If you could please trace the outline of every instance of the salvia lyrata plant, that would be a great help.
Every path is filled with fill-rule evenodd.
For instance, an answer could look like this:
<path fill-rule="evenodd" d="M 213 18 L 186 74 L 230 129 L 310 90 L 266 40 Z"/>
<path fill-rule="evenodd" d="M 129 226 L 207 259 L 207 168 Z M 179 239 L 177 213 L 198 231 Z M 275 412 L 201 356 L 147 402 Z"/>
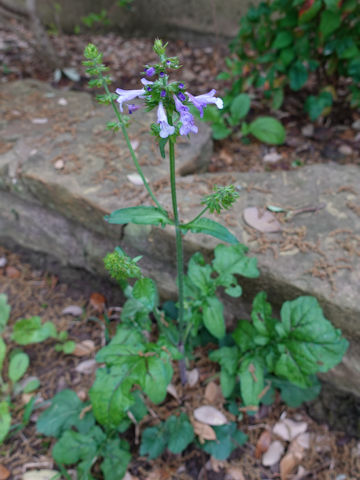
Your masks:
<path fill-rule="evenodd" d="M 123 133 L 136 168 L 154 205 L 123 208 L 110 213 L 105 219 L 112 224 L 147 224 L 175 228 L 178 302 L 167 302 L 161 306 L 156 285 L 153 280 L 144 276 L 140 267 L 142 257 L 130 258 L 119 246 L 105 257 L 105 266 L 124 291 L 126 298 L 115 334 L 97 354 L 95 359 L 101 364 L 89 393 L 89 402 L 82 402 L 72 390 L 63 390 L 53 398 L 50 408 L 40 415 L 37 424 L 38 432 L 57 438 L 52 454 L 63 475 L 70 478 L 64 466 L 77 465 L 78 479 L 91 479 L 101 471 L 106 480 L 118 480 L 124 476 L 131 458 L 130 447 L 122 434 L 132 426 L 147 425 L 142 431 L 139 453 L 151 459 L 160 455 L 166 450 L 178 455 L 192 443 L 220 460 L 226 459 L 235 448 L 246 441 L 246 435 L 238 429 L 238 422 L 225 420 L 212 426 L 217 440 L 197 439 L 192 422 L 193 413 L 186 401 L 186 388 L 180 396 L 178 408 L 165 418 L 154 419 L 147 415 L 153 405 L 164 402 L 176 367 L 183 387 L 187 382 L 189 369 L 195 361 L 194 348 L 207 344 L 212 344 L 211 360 L 220 364 L 220 382 L 225 401 L 223 412 L 239 416 L 241 404 L 255 409 L 261 402 L 271 402 L 275 387 L 289 404 L 296 405 L 317 395 L 320 387 L 315 374 L 329 370 L 340 361 L 347 348 L 347 342 L 325 318 L 315 298 L 303 297 L 284 303 L 278 320 L 274 315 L 263 291 L 255 297 L 250 321 L 241 319 L 233 333 L 227 333 L 223 305 L 218 295 L 219 288 L 231 297 L 239 297 L 242 292 L 238 276 L 254 278 L 259 275 L 256 259 L 247 256 L 247 247 L 239 243 L 235 236 L 222 225 L 204 216 L 207 212 L 218 213 L 231 207 L 238 196 L 234 186 L 216 186 L 213 192 L 204 198 L 198 212 L 190 222 L 180 223 L 178 211 L 175 172 L 175 143 L 180 135 L 194 135 L 199 131 L 190 107 L 197 109 L 201 117 L 209 103 L 221 110 L 223 103 L 214 90 L 202 95 L 190 94 L 182 82 L 170 80 L 170 71 L 180 68 L 178 57 L 167 57 L 166 46 L 158 39 L 153 45 L 160 62 L 145 66 L 139 90 L 116 89 L 114 93 L 109 90 L 110 81 L 100 53 L 94 45 L 88 45 L 85 50 L 87 73 L 92 76 L 90 85 L 105 88 L 105 94 L 98 96 L 98 101 L 111 105 L 117 118 L 107 126 Z M 151 133 L 156 137 L 162 157 L 168 149 L 172 207 L 171 216 L 159 203 L 143 173 L 129 139 L 125 112 L 131 114 L 140 108 L 148 111 L 156 109 L 156 121 L 151 126 Z M 183 254 L 183 237 L 188 231 L 211 235 L 224 242 L 215 248 L 212 261 L 208 264 L 201 253 L 196 253 L 190 260 L 185 273 Z"/>

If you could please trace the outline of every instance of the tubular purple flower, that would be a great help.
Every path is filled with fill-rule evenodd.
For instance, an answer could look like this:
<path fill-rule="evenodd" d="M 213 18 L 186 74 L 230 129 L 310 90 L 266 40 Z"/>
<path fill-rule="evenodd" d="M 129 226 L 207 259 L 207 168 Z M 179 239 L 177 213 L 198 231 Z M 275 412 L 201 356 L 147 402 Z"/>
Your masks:
<path fill-rule="evenodd" d="M 166 97 L 166 90 L 161 90 L 160 95 L 162 98 Z"/>
<path fill-rule="evenodd" d="M 129 115 L 130 115 L 137 110 L 141 108 L 141 106 L 134 104 L 128 104 L 127 107 L 128 107 L 128 111 Z"/>
<path fill-rule="evenodd" d="M 121 112 L 123 112 L 123 104 L 124 102 L 128 102 L 136 98 L 140 97 L 140 98 L 144 95 L 145 91 L 144 89 L 134 90 L 124 90 L 119 88 L 115 91 L 118 96 L 119 97 L 115 100 L 119 103 L 120 107 L 119 107 Z"/>
<path fill-rule="evenodd" d="M 175 127 L 170 125 L 169 125 L 164 107 L 163 106 L 162 102 L 159 102 L 157 114 L 157 121 L 160 125 L 160 137 L 162 138 L 166 138 L 173 134 L 175 131 Z"/>
<path fill-rule="evenodd" d="M 189 96 L 188 97 L 190 102 L 192 102 L 195 107 L 199 110 L 201 118 L 202 116 L 203 118 L 203 109 L 209 104 L 214 104 L 218 107 L 216 108 L 222 109 L 223 107 L 223 101 L 220 97 L 215 97 L 216 90 L 212 88 L 212 90 L 205 94 L 194 96 L 188 92 L 185 93 Z"/>
<path fill-rule="evenodd" d="M 155 73 L 156 71 L 154 67 L 150 67 L 144 70 L 144 71 L 146 75 L 147 76 L 152 77 Z"/>
<path fill-rule="evenodd" d="M 190 113 L 189 108 L 185 105 L 183 105 L 181 101 L 174 95 L 173 97 L 175 102 L 175 107 L 177 111 L 180 115 L 180 121 L 182 124 L 179 131 L 180 135 L 187 135 L 191 133 L 198 133 L 198 128 L 195 124 L 193 115 Z"/>
<path fill-rule="evenodd" d="M 144 86 L 151 85 L 155 82 L 151 81 L 150 81 L 144 78 L 143 79 L 142 77 L 141 82 Z"/>

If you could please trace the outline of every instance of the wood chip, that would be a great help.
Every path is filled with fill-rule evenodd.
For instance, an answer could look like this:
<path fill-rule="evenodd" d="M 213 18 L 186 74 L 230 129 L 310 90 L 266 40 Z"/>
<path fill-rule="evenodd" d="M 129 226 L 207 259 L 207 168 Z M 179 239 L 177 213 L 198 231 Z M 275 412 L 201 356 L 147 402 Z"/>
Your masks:
<path fill-rule="evenodd" d="M 95 343 L 91 340 L 85 340 L 81 342 L 76 344 L 74 351 L 73 350 L 72 355 L 79 357 L 91 355 L 95 350 Z"/>

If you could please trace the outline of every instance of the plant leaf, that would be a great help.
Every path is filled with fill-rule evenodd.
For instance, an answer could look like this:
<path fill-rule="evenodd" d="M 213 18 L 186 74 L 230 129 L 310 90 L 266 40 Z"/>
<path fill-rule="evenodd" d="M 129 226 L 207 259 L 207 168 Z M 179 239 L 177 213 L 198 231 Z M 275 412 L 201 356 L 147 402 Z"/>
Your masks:
<path fill-rule="evenodd" d="M 11 308 L 10 306 L 7 302 L 7 296 L 4 294 L 0 294 L 0 333 L 2 333 L 8 321 L 10 314 Z"/>
<path fill-rule="evenodd" d="M 8 402 L 4 401 L 3 401 L 1 402 L 0 403 L 0 444 L 4 441 L 10 429 L 11 421 L 11 416 L 9 410 L 9 406 Z"/>
<path fill-rule="evenodd" d="M 30 362 L 29 357 L 25 352 L 19 352 L 12 356 L 9 363 L 8 374 L 9 377 L 12 382 L 15 383 L 21 379 L 25 373 L 28 367 Z"/>
<path fill-rule="evenodd" d="M 12 339 L 20 345 L 27 345 L 33 343 L 38 343 L 43 341 L 49 338 L 56 338 L 57 334 L 55 325 L 51 322 L 47 322 L 42 325 L 41 318 L 37 316 L 32 317 L 27 319 L 21 319 L 16 322 L 13 329 Z"/>
<path fill-rule="evenodd" d="M 229 457 L 233 450 L 239 446 L 243 445 L 246 441 L 248 436 L 239 430 L 237 430 L 237 426 L 235 422 L 230 423 L 225 425 L 219 426 L 214 426 L 213 428 L 216 434 L 216 441 L 207 441 L 200 447 L 205 451 L 211 455 L 218 460 L 225 460 Z"/>
<path fill-rule="evenodd" d="M 0 336 L 0 375 L 1 373 L 3 364 L 6 354 L 6 345 L 3 339 Z"/>
<path fill-rule="evenodd" d="M 286 132 L 282 124 L 276 119 L 272 117 L 259 117 L 248 125 L 249 132 L 254 136 L 261 141 L 265 143 L 277 145 L 284 143 L 286 135 Z"/>
<path fill-rule="evenodd" d="M 131 207 L 117 210 L 113 211 L 110 215 L 105 216 L 105 220 L 112 224 L 126 224 L 130 223 L 147 225 L 148 224 L 165 226 L 167 224 L 172 225 L 173 223 L 169 218 L 166 212 L 162 211 L 158 208 L 151 206 L 138 206 L 136 207 Z"/>
<path fill-rule="evenodd" d="M 223 338 L 225 334 L 225 322 L 223 314 L 223 304 L 218 298 L 214 296 L 215 297 L 207 297 L 202 306 L 203 312 L 203 321 L 205 326 L 210 333 L 215 337 L 219 339 Z"/>
<path fill-rule="evenodd" d="M 280 356 L 275 366 L 275 373 L 286 378 L 299 387 L 306 388 L 312 384 L 308 376 L 318 372 L 325 372 L 340 362 L 348 346 L 348 341 L 341 336 L 341 331 L 333 327 L 329 321 L 325 319 L 321 308 L 314 297 L 302 296 L 293 301 L 285 302 L 281 309 L 281 322 L 278 322 L 275 328 L 279 336 L 278 345 Z"/>
<path fill-rule="evenodd" d="M 108 439 L 105 446 L 104 450 L 102 453 L 104 460 L 101 465 L 101 469 L 104 475 L 104 480 L 118 480 L 123 478 L 126 472 L 129 463 L 131 459 L 131 455 L 129 451 L 129 447 L 128 443 L 124 440 L 119 438 L 113 439 Z"/>
<path fill-rule="evenodd" d="M 308 77 L 308 73 L 305 67 L 302 62 L 298 59 L 291 67 L 289 71 L 290 88 L 295 91 L 299 90 L 304 86 L 307 81 Z"/>
<path fill-rule="evenodd" d="M 240 380 L 241 394 L 243 401 L 246 406 L 250 405 L 255 406 L 259 405 L 261 399 L 260 395 L 264 389 L 264 368 L 260 358 L 253 356 L 247 356 L 241 363 L 239 373 Z"/>
<path fill-rule="evenodd" d="M 186 414 L 182 412 L 178 417 L 173 415 L 166 420 L 166 425 L 168 432 L 169 438 L 168 442 L 167 447 L 172 453 L 177 454 L 181 453 L 194 439 L 194 431 L 192 426 Z"/>
<path fill-rule="evenodd" d="M 235 345 L 234 347 L 223 347 L 219 349 L 212 352 L 209 356 L 210 360 L 215 361 L 219 363 L 221 367 L 220 378 L 221 389 L 223 394 L 225 398 L 230 396 L 234 389 L 236 382 L 237 370 L 239 359 L 238 349 Z"/>
<path fill-rule="evenodd" d="M 161 455 L 165 449 L 168 442 L 168 434 L 165 422 L 161 422 L 156 426 L 147 428 L 143 431 L 141 440 L 140 451 L 140 455 L 148 455 L 150 460 L 154 459 Z"/>
<path fill-rule="evenodd" d="M 233 100 L 230 107 L 230 111 L 233 118 L 238 121 L 246 116 L 250 109 L 251 104 L 251 100 L 249 95 L 245 93 L 240 93 L 242 94 L 237 95 Z"/>
<path fill-rule="evenodd" d="M 219 223 L 215 221 L 205 217 L 201 217 L 195 221 L 190 223 L 186 227 L 182 224 L 181 228 L 188 230 L 194 233 L 201 233 L 209 235 L 231 244 L 237 244 L 238 242 L 237 238 L 225 227 Z"/>

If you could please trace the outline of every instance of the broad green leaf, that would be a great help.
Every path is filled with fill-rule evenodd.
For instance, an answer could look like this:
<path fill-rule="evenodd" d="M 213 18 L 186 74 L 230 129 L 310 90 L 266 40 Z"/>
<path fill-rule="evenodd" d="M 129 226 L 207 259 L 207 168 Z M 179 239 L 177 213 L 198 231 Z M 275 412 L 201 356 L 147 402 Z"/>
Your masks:
<path fill-rule="evenodd" d="M 294 59 L 295 55 L 295 53 L 293 47 L 291 48 L 289 48 L 282 50 L 279 57 L 281 61 L 284 65 L 286 67 L 288 67 Z"/>
<path fill-rule="evenodd" d="M 272 117 L 259 117 L 249 124 L 249 132 L 254 136 L 261 141 L 265 143 L 278 145 L 284 143 L 286 135 L 285 129 L 281 123 L 276 119 Z"/>
<path fill-rule="evenodd" d="M 254 338 L 256 334 L 256 331 L 253 325 L 249 321 L 245 320 L 240 320 L 237 326 L 232 335 L 241 352 L 245 353 L 249 350 L 253 349 L 257 346 L 254 341 Z"/>
<path fill-rule="evenodd" d="M 159 147 L 160 153 L 162 158 L 165 158 L 165 146 L 168 140 L 168 136 L 167 138 L 160 138 L 159 141 Z"/>
<path fill-rule="evenodd" d="M 278 50 L 283 49 L 287 47 L 293 43 L 293 35 L 288 31 L 280 31 L 282 32 L 278 32 L 271 46 L 271 49 L 276 49 Z"/>
<path fill-rule="evenodd" d="M 301 388 L 293 384 L 289 380 L 285 380 L 274 377 L 270 377 L 271 382 L 272 386 L 280 390 L 282 400 L 289 406 L 293 408 L 297 408 L 301 406 L 304 402 L 308 402 L 314 400 L 319 394 L 321 390 L 321 384 L 315 375 L 310 378 L 312 383 L 310 387 L 305 388 Z"/>
<path fill-rule="evenodd" d="M 356 58 L 349 62 L 348 69 L 348 75 L 353 78 L 356 82 L 360 82 L 360 58 Z"/>
<path fill-rule="evenodd" d="M 40 385 L 40 383 L 39 379 L 35 377 L 31 377 L 25 384 L 23 390 L 24 393 L 30 393 L 38 389 Z"/>
<path fill-rule="evenodd" d="M 202 217 L 191 223 L 185 226 L 182 226 L 183 229 L 189 230 L 194 233 L 200 233 L 209 235 L 231 244 L 237 244 L 238 242 L 237 238 L 225 227 L 219 223 L 213 220 L 209 219 L 205 217 Z"/>
<path fill-rule="evenodd" d="M 275 366 L 275 373 L 288 379 L 293 383 L 303 388 L 308 387 L 311 383 L 308 376 L 318 372 L 326 372 L 340 362 L 348 347 L 348 342 L 341 335 L 340 330 L 334 328 L 329 321 L 325 319 L 321 308 L 314 297 L 300 297 L 295 300 L 284 303 L 281 310 L 281 321 L 275 327 L 279 336 L 278 345 L 280 356 Z"/>
<path fill-rule="evenodd" d="M 145 365 L 146 371 L 144 382 L 140 384 L 143 389 L 145 394 L 149 397 L 151 401 L 157 404 L 161 403 L 165 399 L 167 392 L 167 388 L 173 376 L 173 370 L 171 364 L 168 359 L 160 358 L 156 356 L 150 356 L 146 359 L 142 359 L 146 366 Z"/>
<path fill-rule="evenodd" d="M 237 347 L 223 347 L 219 349 L 212 352 L 209 356 L 210 360 L 215 361 L 219 363 L 221 367 L 220 377 L 220 381 L 222 392 L 225 398 L 229 397 L 232 393 L 235 387 L 238 367 L 239 357 L 239 351 Z"/>
<path fill-rule="evenodd" d="M 104 480 L 119 480 L 123 478 L 126 472 L 129 463 L 131 459 L 131 455 L 129 451 L 129 447 L 128 443 L 124 440 L 119 438 L 113 439 L 108 439 L 106 443 L 105 448 L 101 450 L 101 454 L 104 459 L 101 465 L 101 469 L 104 475 Z"/>
<path fill-rule="evenodd" d="M 235 449 L 240 446 L 244 444 L 247 440 L 247 435 L 237 429 L 237 425 L 234 421 L 230 423 L 225 425 L 212 427 L 216 434 L 216 440 L 212 441 L 207 441 L 200 447 L 205 451 L 218 460 L 226 460 Z"/>
<path fill-rule="evenodd" d="M 7 302 L 7 296 L 4 294 L 0 294 L 0 333 L 2 333 L 8 321 L 10 314 L 11 308 L 10 306 Z"/>
<path fill-rule="evenodd" d="M 304 24 L 308 22 L 314 18 L 321 8 L 322 6 L 322 0 L 315 0 L 315 1 L 311 3 L 307 2 L 304 3 L 304 7 L 300 10 L 299 15 L 299 22 L 300 24 Z"/>
<path fill-rule="evenodd" d="M 228 137 L 232 132 L 232 130 L 226 127 L 226 126 L 223 122 L 221 123 L 216 123 L 211 125 L 212 131 L 212 135 L 215 140 L 221 140 Z"/>
<path fill-rule="evenodd" d="M 339 28 L 341 24 L 341 15 L 340 11 L 336 12 L 326 10 L 322 12 L 320 19 L 320 23 L 319 30 L 323 36 L 324 40 L 325 39 L 331 34 Z"/>
<path fill-rule="evenodd" d="M 109 369 L 103 368 L 98 369 L 96 373 L 96 379 L 89 392 L 89 395 L 93 409 L 93 413 L 96 419 L 101 425 L 111 428 L 117 428 L 123 419 L 127 418 L 127 412 L 134 402 L 133 396 L 131 392 L 133 386 L 139 374 L 137 370 L 137 376 L 130 377 L 131 368 L 125 364 L 120 366 L 114 366 Z M 137 365 L 130 365 L 136 370 Z"/>
<path fill-rule="evenodd" d="M 167 431 L 169 436 L 167 447 L 172 453 L 177 454 L 181 453 L 194 439 L 194 431 L 192 426 L 186 414 L 182 413 L 178 416 L 173 415 L 167 419 L 166 424 Z"/>
<path fill-rule="evenodd" d="M 323 114 L 324 110 L 331 106 L 333 102 L 332 95 L 328 92 L 322 92 L 317 96 L 311 95 L 307 97 L 305 104 L 305 109 L 309 116 L 310 120 L 314 121 Z"/>
<path fill-rule="evenodd" d="M 167 224 L 171 225 L 173 223 L 169 218 L 166 212 L 162 211 L 158 208 L 151 206 L 138 206 L 136 207 L 131 207 L 117 210 L 113 211 L 109 216 L 105 216 L 105 220 L 112 224 L 125 224 L 129 223 L 140 224 L 148 224 L 165 226 Z"/>
<path fill-rule="evenodd" d="M 239 374 L 242 400 L 246 406 L 258 406 L 261 400 L 261 394 L 264 389 L 264 368 L 262 363 L 258 357 L 254 356 L 247 356 L 240 364 Z"/>
<path fill-rule="evenodd" d="M 283 88 L 278 88 L 273 91 L 273 93 L 271 107 L 272 109 L 277 110 L 282 106 L 284 99 L 284 92 Z"/>
<path fill-rule="evenodd" d="M 221 301 L 216 297 L 207 297 L 202 306 L 203 314 L 203 321 L 205 326 L 210 333 L 215 337 L 219 339 L 223 338 L 225 334 L 225 322 L 223 312 L 223 305 Z"/>
<path fill-rule="evenodd" d="M 151 312 L 158 304 L 158 294 L 155 282 L 149 278 L 142 278 L 137 280 L 133 287 L 132 296 L 137 300 L 143 305 L 147 312 Z"/>
<path fill-rule="evenodd" d="M 0 336 L 0 376 L 1 378 L 1 373 L 3 364 L 6 354 L 6 345 L 3 339 Z"/>
<path fill-rule="evenodd" d="M 296 61 L 291 67 L 289 71 L 290 88 L 295 91 L 297 91 L 301 89 L 305 84 L 306 83 L 308 78 L 308 74 L 307 70 L 301 61 Z"/>
<path fill-rule="evenodd" d="M 15 383 L 21 379 L 25 373 L 28 367 L 30 362 L 29 357 L 25 352 L 19 352 L 12 356 L 9 363 L 8 374 L 9 377 L 12 382 Z"/>
<path fill-rule="evenodd" d="M 5 401 L 1 402 L 0 403 L 0 444 L 4 441 L 10 429 L 11 421 L 11 416 L 9 410 L 9 404 Z"/>
<path fill-rule="evenodd" d="M 253 322 L 254 327 L 261 336 L 270 338 L 275 332 L 275 327 L 277 320 L 272 317 L 272 309 L 270 304 L 266 300 L 267 296 L 265 292 L 259 292 L 256 296 L 253 302 L 252 309 L 251 317 Z"/>
<path fill-rule="evenodd" d="M 20 345 L 27 345 L 33 343 L 38 343 L 43 341 L 49 338 L 56 338 L 57 334 L 55 325 L 51 322 L 47 322 L 42 324 L 41 318 L 37 316 L 32 317 L 27 319 L 21 319 L 16 322 L 13 329 L 12 339 Z"/>
<path fill-rule="evenodd" d="M 65 354 L 71 354 L 75 350 L 76 344 L 74 341 L 68 340 L 70 341 L 66 341 L 62 346 L 62 350 L 64 353 Z"/>
<path fill-rule="evenodd" d="M 161 423 L 154 427 L 150 427 L 145 429 L 142 434 L 141 440 L 140 451 L 140 455 L 148 455 L 148 458 L 151 460 L 156 458 L 162 454 L 166 447 L 168 442 L 168 435 L 167 428 L 165 423 L 161 422 Z"/>
<path fill-rule="evenodd" d="M 324 0 L 326 7 L 330 10 L 336 11 L 340 9 L 340 6 L 342 2 L 341 0 Z"/>
<path fill-rule="evenodd" d="M 216 280 L 216 285 L 221 285 L 225 287 L 225 292 L 231 296 L 237 297 L 241 295 L 241 289 L 239 286 L 235 274 L 250 278 L 256 278 L 259 274 L 257 267 L 257 259 L 247 257 L 246 252 L 248 251 L 247 247 L 239 243 L 237 245 L 227 246 L 223 245 L 219 245 L 215 248 L 214 253 L 215 257 L 212 263 L 214 270 L 220 275 Z"/>
<path fill-rule="evenodd" d="M 188 294 L 193 297 L 195 296 L 194 287 L 199 290 L 201 295 L 208 296 L 208 294 L 214 293 L 213 279 L 211 278 L 212 270 L 211 266 L 205 263 L 203 255 L 197 251 L 191 258 L 188 264 L 188 268 L 186 280 L 186 286 L 189 290 Z"/>
<path fill-rule="evenodd" d="M 230 109 L 231 114 L 234 119 L 238 120 L 238 121 L 246 116 L 250 109 L 251 104 L 251 100 L 249 95 L 245 93 L 242 93 L 237 96 L 234 99 L 231 104 Z"/>
<path fill-rule="evenodd" d="M 37 421 L 37 431 L 47 436 L 52 436 L 57 438 L 66 430 L 74 426 L 82 433 L 86 434 L 89 429 L 93 426 L 94 422 L 93 416 L 90 412 L 86 413 L 81 420 L 80 415 L 86 405 L 82 402 L 74 391 L 67 389 L 65 389 L 56 394 L 53 398 L 50 407 L 41 414 Z"/>

